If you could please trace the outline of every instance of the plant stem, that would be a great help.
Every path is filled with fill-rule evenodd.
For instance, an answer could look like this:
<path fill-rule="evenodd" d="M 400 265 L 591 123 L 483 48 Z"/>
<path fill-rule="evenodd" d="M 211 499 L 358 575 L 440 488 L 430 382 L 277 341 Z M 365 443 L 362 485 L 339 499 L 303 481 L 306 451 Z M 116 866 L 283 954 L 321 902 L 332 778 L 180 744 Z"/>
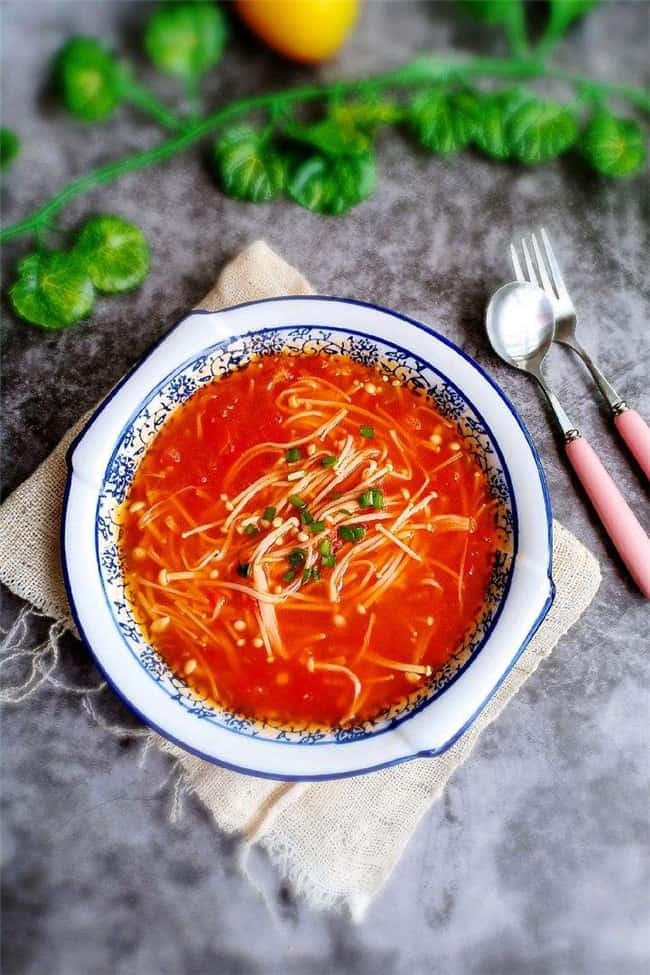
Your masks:
<path fill-rule="evenodd" d="M 519 58 L 528 56 L 529 50 L 529 46 L 526 28 L 524 7 L 522 0 L 516 0 L 516 2 L 511 2 L 508 8 L 508 15 L 504 25 L 511 52 L 513 56 Z"/>
<path fill-rule="evenodd" d="M 456 78 L 460 80 L 481 77 L 487 77 L 516 80 L 531 80 L 544 78 L 563 82 L 575 88 L 587 87 L 606 96 L 616 96 L 624 99 L 650 115 L 650 91 L 636 86 L 616 83 L 602 82 L 550 65 L 546 65 L 534 58 L 515 59 L 507 58 L 476 57 L 469 60 L 453 56 L 442 58 L 431 56 L 419 61 L 421 73 L 428 69 L 431 81 L 450 81 Z M 405 67 L 412 69 L 414 62 Z"/>
<path fill-rule="evenodd" d="M 546 28 L 535 48 L 535 56 L 541 59 L 545 58 L 550 52 L 562 35 L 564 30 L 556 30 L 551 18 L 548 23 Z"/>
<path fill-rule="evenodd" d="M 193 120 L 197 120 L 200 116 L 201 112 L 200 82 L 201 78 L 200 74 L 193 74 L 187 81 L 185 87 L 185 96 L 190 115 Z"/>
<path fill-rule="evenodd" d="M 587 88 L 591 90 L 593 94 L 601 97 L 614 96 L 624 99 L 646 114 L 650 114 L 650 91 L 634 86 L 616 83 L 606 83 L 594 81 L 593 79 L 557 68 L 553 68 L 548 72 L 547 77 L 564 82 L 578 89 Z"/>
<path fill-rule="evenodd" d="M 172 113 L 146 88 L 129 79 L 124 88 L 124 93 L 127 100 L 145 114 L 149 115 L 164 128 L 174 131 L 182 130 L 187 124 Z"/>
<path fill-rule="evenodd" d="M 565 34 L 573 18 L 570 13 L 567 20 L 566 11 L 562 9 L 562 5 L 555 3 L 550 5 L 549 14 L 544 31 L 535 48 L 535 56 L 541 60 L 545 58 Z"/>
<path fill-rule="evenodd" d="M 130 172 L 156 164 L 182 151 L 196 141 L 196 125 L 179 135 L 143 152 L 130 155 L 120 160 L 94 170 L 71 182 L 61 191 L 47 201 L 29 216 L 18 222 L 0 231 L 0 241 L 6 241 L 34 231 L 63 208 L 73 198 L 96 186 L 112 181 L 125 173 Z"/>
<path fill-rule="evenodd" d="M 99 185 L 113 181 L 123 174 L 159 163 L 183 151 L 224 124 L 257 109 L 280 111 L 294 104 L 328 97 L 424 86 L 440 82 L 459 81 L 482 77 L 518 80 L 545 78 L 559 80 L 579 90 L 585 87 L 602 96 L 617 95 L 650 114 L 650 92 L 633 86 L 595 82 L 590 79 L 528 59 L 479 57 L 468 60 L 456 57 L 440 57 L 433 55 L 417 59 L 395 70 L 367 78 L 301 86 L 282 92 L 268 93 L 237 100 L 202 119 L 184 124 L 156 103 L 156 112 L 167 127 L 180 129 L 177 135 L 151 148 L 96 169 L 73 181 L 24 219 L 0 231 L 0 241 L 6 241 L 33 232 L 58 212 L 73 198 Z M 151 97 L 147 100 L 149 113 L 154 115 Z"/>

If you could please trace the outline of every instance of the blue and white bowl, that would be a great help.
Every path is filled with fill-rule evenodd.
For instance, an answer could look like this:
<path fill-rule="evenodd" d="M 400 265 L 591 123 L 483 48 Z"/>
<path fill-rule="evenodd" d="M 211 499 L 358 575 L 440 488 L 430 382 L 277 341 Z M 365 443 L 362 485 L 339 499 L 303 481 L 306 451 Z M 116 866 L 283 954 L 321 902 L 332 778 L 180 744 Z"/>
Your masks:
<path fill-rule="evenodd" d="M 525 427 L 505 395 L 467 355 L 431 329 L 398 313 L 367 304 L 334 298 L 310 297 L 263 300 L 216 312 L 194 312 L 178 324 L 117 387 L 97 411 L 71 448 L 62 529 L 63 568 L 71 607 L 82 636 L 110 684 L 147 724 L 184 748 L 208 760 L 246 773 L 285 779 L 333 778 L 366 772 L 415 757 L 437 755 L 449 747 L 475 719 L 515 663 L 546 614 L 554 597 L 551 576 L 551 511 L 542 467 Z M 317 731 L 275 726 L 228 712 L 202 700 L 167 665 L 147 641 L 133 617 L 121 570 L 118 511 L 145 450 L 171 412 L 201 386 L 256 355 L 288 349 L 307 353 L 342 352 L 367 365 L 381 362 L 384 369 L 425 389 L 436 408 L 456 423 L 459 435 L 486 472 L 496 507 L 499 544 L 485 604 L 453 659 L 423 687 L 373 720 L 343 729 Z"/>

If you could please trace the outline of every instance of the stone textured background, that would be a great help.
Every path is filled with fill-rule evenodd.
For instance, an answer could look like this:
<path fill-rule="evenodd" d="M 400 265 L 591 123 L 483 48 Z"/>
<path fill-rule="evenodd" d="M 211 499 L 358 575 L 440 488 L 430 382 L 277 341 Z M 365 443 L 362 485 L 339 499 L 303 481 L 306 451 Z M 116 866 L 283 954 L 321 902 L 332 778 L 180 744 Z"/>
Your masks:
<path fill-rule="evenodd" d="M 44 458 L 68 426 L 107 390 L 164 329 L 206 292 L 223 260 L 259 236 L 300 267 L 321 292 L 377 301 L 430 323 L 461 345 L 501 382 L 522 412 L 545 462 L 556 515 L 597 553 L 605 579 L 593 607 L 502 716 L 425 819 L 394 876 L 359 928 L 341 918 L 311 913 L 276 882 L 278 918 L 274 921 L 235 865 L 235 843 L 216 834 L 198 802 L 188 801 L 182 821 L 171 826 L 167 760 L 153 753 L 141 769 L 137 743 L 101 731 L 73 696 L 45 689 L 24 706 L 5 710 L 3 727 L 4 972 L 8 975 L 535 975 L 641 975 L 648 965 L 648 612 L 621 568 L 567 468 L 543 402 L 531 382 L 499 366 L 487 348 L 481 319 L 487 295 L 510 276 L 506 247 L 511 237 L 543 223 L 550 229 L 580 311 L 582 336 L 626 397 L 650 416 L 647 253 L 649 200 L 647 174 L 619 183 L 605 183 L 571 157 L 537 170 L 498 165 L 469 154 L 449 160 L 426 157 L 394 133 L 380 138 L 379 187 L 373 198 L 339 221 L 319 218 L 286 202 L 263 206 L 238 205 L 215 191 L 203 153 L 197 151 L 79 198 L 63 215 L 70 227 L 97 209 L 119 213 L 141 225 L 152 245 L 153 273 L 135 295 L 101 299 L 88 323 L 51 335 L 17 322 L 3 306 L 4 492 L 10 491 Z M 20 132 L 25 150 L 1 189 L 4 219 L 14 221 L 79 172 L 155 142 L 159 131 L 126 107 L 104 125 L 85 128 L 55 107 L 45 85 L 47 61 L 69 33 L 99 34 L 131 52 L 150 75 L 137 53 L 147 3 L 10 1 L 2 4 L 2 122 Z M 492 32 L 462 20 L 446 4 L 369 1 L 357 32 L 339 60 L 318 72 L 329 78 L 381 70 L 421 51 L 455 47 L 494 52 L 499 43 Z M 568 66 L 614 80 L 647 81 L 649 4 L 637 2 L 604 5 L 572 33 L 558 55 Z M 554 350 L 548 370 L 564 401 L 645 523 L 649 521 L 645 486 L 617 441 L 586 374 L 568 352 Z M 311 73 L 280 62 L 236 29 L 228 54 L 204 85 L 207 104 L 305 79 Z M 80 645 L 65 641 L 65 678 L 91 685 L 97 677 Z M 103 717 L 131 728 L 133 721 L 117 700 L 103 698 Z M 27 243 L 6 246 L 3 267 L 5 284 Z M 178 99 L 175 83 L 151 75 L 161 94 Z M 10 624 L 20 605 L 5 593 L 3 615 Z"/>

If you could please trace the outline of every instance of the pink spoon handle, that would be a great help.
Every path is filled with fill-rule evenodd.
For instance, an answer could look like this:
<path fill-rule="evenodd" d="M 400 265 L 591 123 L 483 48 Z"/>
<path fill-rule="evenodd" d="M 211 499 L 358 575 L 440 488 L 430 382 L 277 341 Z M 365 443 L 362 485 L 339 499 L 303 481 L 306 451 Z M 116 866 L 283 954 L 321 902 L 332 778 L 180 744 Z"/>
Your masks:
<path fill-rule="evenodd" d="M 639 465 L 650 480 L 650 428 L 643 418 L 633 409 L 627 409 L 615 416 L 614 421 L 616 428 Z"/>
<path fill-rule="evenodd" d="M 589 443 L 582 436 L 566 444 L 567 455 L 609 536 L 634 580 L 646 598 L 650 598 L 650 540 Z"/>

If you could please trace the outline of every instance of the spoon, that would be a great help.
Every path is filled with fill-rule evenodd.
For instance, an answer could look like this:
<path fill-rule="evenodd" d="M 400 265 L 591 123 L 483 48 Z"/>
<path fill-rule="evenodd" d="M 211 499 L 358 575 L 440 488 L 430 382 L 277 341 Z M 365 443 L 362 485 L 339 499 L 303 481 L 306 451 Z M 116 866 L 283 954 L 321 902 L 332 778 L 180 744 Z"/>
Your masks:
<path fill-rule="evenodd" d="M 550 300 L 541 288 L 526 282 L 513 282 L 501 287 L 490 300 L 486 314 L 486 328 L 493 349 L 506 363 L 534 377 L 544 391 L 563 434 L 567 456 L 601 521 L 632 577 L 645 596 L 650 599 L 650 540 L 593 449 L 570 420 L 542 373 L 543 362 L 554 339 L 554 312 Z"/>

